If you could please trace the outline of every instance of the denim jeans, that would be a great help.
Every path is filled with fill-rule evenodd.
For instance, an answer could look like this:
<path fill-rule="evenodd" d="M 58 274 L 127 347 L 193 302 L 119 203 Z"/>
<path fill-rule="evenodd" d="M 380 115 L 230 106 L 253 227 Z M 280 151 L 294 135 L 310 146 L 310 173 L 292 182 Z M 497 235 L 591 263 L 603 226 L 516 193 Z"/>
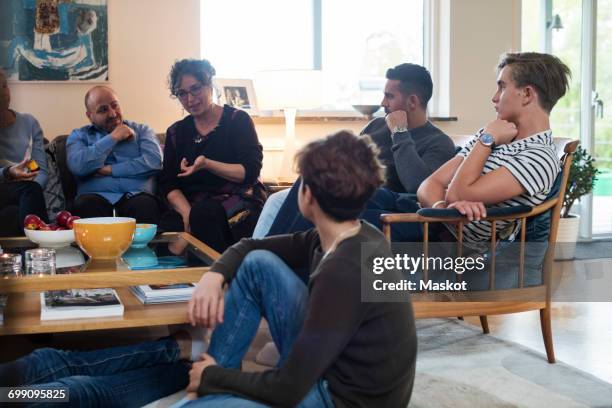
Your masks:
<path fill-rule="evenodd" d="M 276 192 L 268 197 L 264 205 L 254 230 L 252 236 L 252 238 L 260 239 L 265 237 L 268 233 L 272 225 L 288 195 L 289 195 L 290 189 L 286 189 Z"/>
<path fill-rule="evenodd" d="M 360 217 L 378 228 L 383 229 L 380 220 L 380 215 L 387 213 L 414 213 L 420 209 L 414 194 L 394 192 L 386 188 L 379 188 L 367 203 L 366 208 Z M 299 210 L 297 199 L 300 183 L 298 178 L 287 194 L 271 225 L 267 227 L 262 226 L 260 230 L 267 230 L 266 236 L 304 231 L 313 227 L 313 224 L 302 216 Z M 423 236 L 421 223 L 394 223 L 391 229 L 393 242 L 420 242 Z M 270 216 L 268 215 L 263 223 L 268 224 Z M 272 213 L 272 208 L 276 208 L 278 203 L 274 203 L 270 210 Z"/>
<path fill-rule="evenodd" d="M 305 231 L 315 226 L 309 221 L 303 217 L 299 210 L 298 201 L 298 195 L 301 182 L 301 178 L 298 178 L 289 191 L 276 216 L 268 230 L 266 236 L 268 236 Z"/>
<path fill-rule="evenodd" d="M 382 229 L 382 224 L 380 220 L 380 215 L 388 213 L 416 213 L 419 209 L 415 194 L 403 193 L 398 193 L 385 188 L 379 188 L 366 204 L 366 208 L 360 217 L 380 229 Z M 392 242 L 419 242 L 423 239 L 422 224 L 418 223 L 394 223 L 391 228 Z"/>
<path fill-rule="evenodd" d="M 48 222 L 48 219 L 42 187 L 37 182 L 31 181 L 21 181 L 17 182 L 6 182 L 0 183 L 0 207 L 14 205 L 18 207 L 18 223 L 22 233 L 24 218 L 29 214 L 34 214 L 40 217 L 43 221 Z"/>
<path fill-rule="evenodd" d="M 242 262 L 225 298 L 224 322 L 213 333 L 208 353 L 223 367 L 238 369 L 257 331 L 262 317 L 267 320 L 272 337 L 280 353 L 279 367 L 284 363 L 301 328 L 305 317 L 308 301 L 308 289 L 301 279 L 278 257 L 270 251 L 257 250 L 249 253 Z M 201 407 L 264 407 L 265 405 L 228 394 L 213 394 L 189 402 L 184 400 L 174 405 L 188 408 Z M 334 406 L 325 380 L 319 380 L 297 407 L 304 408 Z"/>
<path fill-rule="evenodd" d="M 20 373 L 18 385 L 41 389 L 68 388 L 69 402 L 60 404 L 65 407 L 139 407 L 185 388 L 188 383 L 189 364 L 179 361 L 179 349 L 176 341 L 170 338 L 165 338 L 157 341 L 147 342 L 136 345 L 83 352 L 70 352 L 47 348 L 39 349 L 29 355 L 9 364 L 11 371 Z M 34 406 L 46 406 L 52 403 L 41 403 Z"/>

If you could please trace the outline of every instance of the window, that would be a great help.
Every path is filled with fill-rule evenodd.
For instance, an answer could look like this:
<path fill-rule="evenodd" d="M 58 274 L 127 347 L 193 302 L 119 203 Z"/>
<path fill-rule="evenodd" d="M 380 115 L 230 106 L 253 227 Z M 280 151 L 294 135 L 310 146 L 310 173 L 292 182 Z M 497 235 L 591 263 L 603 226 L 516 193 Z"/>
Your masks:
<path fill-rule="evenodd" d="M 352 0 L 236 0 L 232 1 L 202 0 L 202 56 L 210 60 L 217 70 L 217 77 L 254 78 L 258 99 L 269 90 L 261 88 L 275 86 L 289 92 L 289 88 L 268 79 L 283 78 L 282 74 L 274 75 L 274 71 L 293 71 L 291 82 L 303 71 L 305 83 L 312 84 L 315 77 L 320 90 L 318 108 L 326 110 L 352 110 L 351 104 L 378 104 L 382 98 L 385 72 L 388 68 L 404 62 L 423 64 L 423 0 L 382 0 L 376 3 Z M 273 101 L 260 100 L 260 109 L 271 109 Z M 267 77 L 267 81 L 258 81 L 258 77 Z M 312 88 L 310 90 L 308 99 L 312 99 Z M 318 70 L 317 75 L 311 75 L 314 69 Z"/>

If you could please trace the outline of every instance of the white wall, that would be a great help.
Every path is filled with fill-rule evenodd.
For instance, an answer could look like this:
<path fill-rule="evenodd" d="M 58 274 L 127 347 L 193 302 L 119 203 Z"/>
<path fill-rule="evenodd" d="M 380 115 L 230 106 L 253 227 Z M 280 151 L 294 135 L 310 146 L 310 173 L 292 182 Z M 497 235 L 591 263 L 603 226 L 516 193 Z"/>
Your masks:
<path fill-rule="evenodd" d="M 176 101 L 170 99 L 166 84 L 166 77 L 174 59 L 200 56 L 200 0 L 109 0 L 109 44 L 110 84 L 118 93 L 126 118 L 148 124 L 161 133 L 183 114 Z M 501 53 L 520 49 L 520 0 L 447 0 L 450 6 L 450 61 L 450 114 L 459 118 L 458 122 L 440 122 L 435 124 L 451 135 L 471 134 L 495 117 L 490 100 L 495 88 L 495 66 Z M 88 122 L 84 114 L 83 97 L 90 84 L 34 84 L 20 83 L 11 85 L 14 109 L 34 114 L 39 120 L 47 137 L 52 138 Z M 344 128 L 359 130 L 366 122 L 332 122 L 297 123 L 298 145 Z M 279 145 L 284 131 L 283 124 L 257 124 L 259 134 L 264 145 Z M 274 178 L 280 166 L 281 152 L 266 152 L 264 160 L 263 177 Z"/>
<path fill-rule="evenodd" d="M 200 47 L 199 20 L 199 0 L 108 0 L 109 48 L 109 85 L 117 91 L 126 119 L 147 123 L 158 132 L 162 132 L 182 115 L 177 101 L 170 99 L 166 84 L 166 77 L 174 60 L 187 57 L 199 57 Z M 88 123 L 83 102 L 84 95 L 92 84 L 65 83 L 11 83 L 13 109 L 33 114 L 40 122 L 46 136 L 51 139 L 58 135 L 69 133 L 72 129 Z"/>
<path fill-rule="evenodd" d="M 491 100 L 492 96 L 496 89 L 496 67 L 500 54 L 511 51 L 515 52 L 520 50 L 521 0 L 450 0 L 451 13 L 450 42 L 451 61 L 450 78 L 450 114 L 459 118 L 457 122 L 444 123 L 439 126 L 450 134 L 472 134 L 496 116 Z"/>

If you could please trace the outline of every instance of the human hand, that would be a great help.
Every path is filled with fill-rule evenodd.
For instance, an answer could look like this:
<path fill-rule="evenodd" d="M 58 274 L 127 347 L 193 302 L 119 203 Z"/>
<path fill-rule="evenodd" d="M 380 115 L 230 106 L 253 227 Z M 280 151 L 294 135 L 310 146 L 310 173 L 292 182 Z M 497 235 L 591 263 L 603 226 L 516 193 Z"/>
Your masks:
<path fill-rule="evenodd" d="M 408 123 L 407 116 L 406 112 L 402 110 L 398 110 L 390 113 L 385 117 L 385 120 L 389 129 L 393 132 L 397 129 L 405 129 L 408 127 Z"/>
<path fill-rule="evenodd" d="M 192 296 L 188 304 L 188 318 L 192 325 L 197 325 L 214 328 L 216 324 L 223 323 L 224 307 L 224 295 L 223 291 L 224 277 L 220 273 L 209 271 L 203 275 L 193 292 Z"/>
<path fill-rule="evenodd" d="M 191 393 L 197 393 L 198 388 L 201 383 L 202 376 L 204 369 L 208 367 L 213 365 L 217 365 L 216 360 L 211 356 L 205 353 L 201 355 L 201 360 L 192 364 L 192 367 L 189 373 L 190 382 L 187 388 L 188 395 Z"/>
<path fill-rule="evenodd" d="M 485 126 L 484 133 L 488 133 L 492 135 L 495 139 L 495 143 L 497 146 L 510 143 L 516 136 L 518 132 L 518 130 L 515 124 L 506 120 L 496 119 Z"/>
<path fill-rule="evenodd" d="M 120 142 L 124 140 L 127 140 L 135 136 L 135 132 L 128 126 L 122 123 L 115 128 L 111 134 L 111 136 L 116 142 Z"/>
<path fill-rule="evenodd" d="M 98 174 L 104 176 L 111 176 L 112 174 L 112 166 L 110 165 L 106 165 L 96 171 Z"/>
<path fill-rule="evenodd" d="M 189 176 L 196 172 L 205 168 L 207 159 L 202 154 L 195 159 L 194 163 L 190 166 L 186 158 L 183 158 L 180 165 L 181 172 L 176 177 L 184 177 Z"/>
<path fill-rule="evenodd" d="M 486 208 L 482 202 L 476 202 L 461 200 L 450 204 L 447 208 L 454 208 L 458 210 L 461 214 L 465 216 L 471 221 L 478 221 L 482 218 L 486 218 Z"/>
<path fill-rule="evenodd" d="M 15 181 L 30 181 L 34 179 L 38 175 L 38 171 L 30 171 L 27 166 L 29 159 L 25 159 L 15 166 L 10 166 L 8 172 L 11 179 Z"/>

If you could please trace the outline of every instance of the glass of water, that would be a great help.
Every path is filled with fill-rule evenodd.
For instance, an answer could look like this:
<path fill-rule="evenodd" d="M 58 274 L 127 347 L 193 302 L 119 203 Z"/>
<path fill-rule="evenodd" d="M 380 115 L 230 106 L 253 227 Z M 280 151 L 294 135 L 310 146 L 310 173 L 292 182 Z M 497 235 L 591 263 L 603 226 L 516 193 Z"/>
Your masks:
<path fill-rule="evenodd" d="M 55 274 L 56 268 L 56 253 L 54 249 L 40 248 L 32 249 L 25 251 L 25 275 L 37 275 L 41 276 L 44 275 Z"/>
<path fill-rule="evenodd" d="M 22 256 L 19 254 L 4 253 L 0 255 L 0 279 L 16 277 L 21 276 Z"/>

